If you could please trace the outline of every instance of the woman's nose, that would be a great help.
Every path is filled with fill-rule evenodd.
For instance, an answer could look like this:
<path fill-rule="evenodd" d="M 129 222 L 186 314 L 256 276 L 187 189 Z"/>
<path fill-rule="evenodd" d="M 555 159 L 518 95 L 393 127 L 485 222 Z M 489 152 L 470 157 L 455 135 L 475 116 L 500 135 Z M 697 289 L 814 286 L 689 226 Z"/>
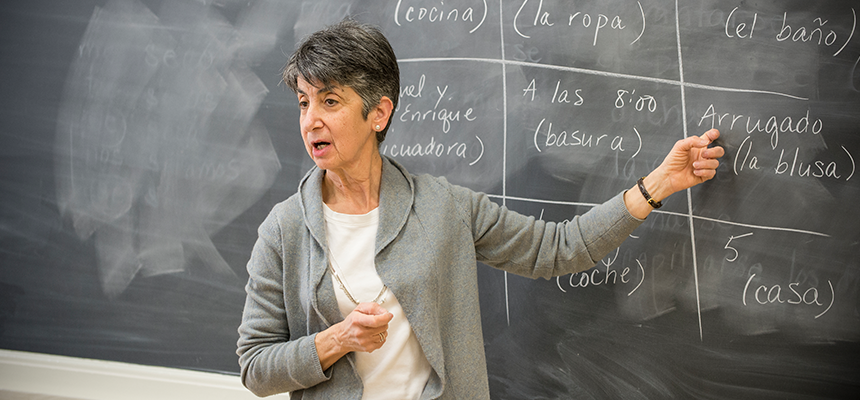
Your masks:
<path fill-rule="evenodd" d="M 306 132 L 310 132 L 321 126 L 322 124 L 320 117 L 319 109 L 313 104 L 309 104 L 304 111 L 301 116 L 301 121 L 302 129 Z"/>

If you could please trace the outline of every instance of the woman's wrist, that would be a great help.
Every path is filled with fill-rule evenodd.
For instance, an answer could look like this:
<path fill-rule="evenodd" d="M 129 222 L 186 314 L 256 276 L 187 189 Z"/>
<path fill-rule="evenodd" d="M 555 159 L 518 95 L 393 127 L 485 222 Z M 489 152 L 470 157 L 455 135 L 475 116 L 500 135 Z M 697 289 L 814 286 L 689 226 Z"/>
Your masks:
<path fill-rule="evenodd" d="M 343 347 L 337 337 L 337 333 L 340 327 L 340 324 L 335 324 L 327 329 L 316 334 L 314 341 L 316 348 L 318 357 L 323 371 L 327 370 L 330 367 L 338 360 L 348 353 L 348 351 L 344 351 Z"/>
<path fill-rule="evenodd" d="M 655 202 L 661 202 L 672 194 L 671 184 L 668 179 L 664 177 L 657 171 L 654 171 L 650 174 L 649 174 L 643 178 L 642 183 L 646 191 Z"/>
<path fill-rule="evenodd" d="M 637 182 L 634 182 L 633 186 L 625 193 L 624 197 L 625 205 L 632 216 L 639 219 L 645 219 L 655 207 L 648 202 L 648 198 L 644 195 Z M 645 177 L 642 181 L 645 191 L 655 203 L 661 202 L 672 193 L 671 186 L 665 178 L 660 179 L 661 175 L 655 171 Z"/>

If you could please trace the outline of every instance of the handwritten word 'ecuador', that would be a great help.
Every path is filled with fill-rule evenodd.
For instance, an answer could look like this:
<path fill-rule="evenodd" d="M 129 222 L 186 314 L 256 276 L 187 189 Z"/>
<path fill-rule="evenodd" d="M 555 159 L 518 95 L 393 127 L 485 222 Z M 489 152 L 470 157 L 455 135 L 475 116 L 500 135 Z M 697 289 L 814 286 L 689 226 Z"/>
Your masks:
<path fill-rule="evenodd" d="M 395 158 L 404 157 L 433 157 L 437 158 L 448 157 L 452 157 L 466 159 L 475 158 L 467 165 L 471 166 L 477 163 L 482 158 L 485 149 L 483 141 L 477 136 L 475 136 L 477 143 L 470 144 L 456 141 L 450 144 L 444 144 L 436 141 L 435 137 L 431 136 L 429 142 L 424 144 L 420 143 L 410 144 L 384 144 L 380 150 L 381 154 L 390 156 Z"/>
<path fill-rule="evenodd" d="M 458 8 L 452 8 L 450 5 L 446 6 L 444 1 L 439 1 L 437 5 L 431 6 L 422 6 L 417 8 L 413 6 L 403 7 L 403 0 L 398 0 L 395 9 L 394 19 L 396 24 L 402 27 L 401 20 L 404 23 L 417 23 L 424 22 L 431 23 L 458 22 L 467 23 L 470 25 L 475 24 L 474 7 Z M 486 0 L 481 0 L 483 13 L 480 19 L 469 32 L 470 34 L 477 30 L 483 23 L 486 17 L 488 8 Z"/>

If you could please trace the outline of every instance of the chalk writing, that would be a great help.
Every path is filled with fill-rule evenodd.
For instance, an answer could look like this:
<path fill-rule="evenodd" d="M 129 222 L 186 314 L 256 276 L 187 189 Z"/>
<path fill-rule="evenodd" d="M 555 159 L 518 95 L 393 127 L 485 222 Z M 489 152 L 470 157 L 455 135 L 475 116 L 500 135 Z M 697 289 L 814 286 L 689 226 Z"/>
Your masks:
<path fill-rule="evenodd" d="M 757 13 L 753 13 L 752 20 L 750 21 L 748 27 L 746 22 L 737 22 L 732 19 L 739 7 L 735 7 L 729 14 L 726 20 L 725 27 L 725 33 L 728 38 L 752 39 L 754 33 L 758 15 Z M 733 28 L 730 31 L 730 26 Z"/>
<path fill-rule="evenodd" d="M 582 92 L 582 89 L 575 89 L 571 95 L 569 89 L 561 88 L 561 80 L 557 80 L 553 94 L 549 103 L 559 103 L 570 104 L 576 106 L 580 106 L 585 103 Z M 523 97 L 530 96 L 530 101 L 535 101 L 536 85 L 535 79 L 532 79 L 527 87 L 523 91 Z"/>
<path fill-rule="evenodd" d="M 533 143 L 538 152 L 543 152 L 542 148 L 550 148 L 554 147 L 561 148 L 567 147 L 598 148 L 602 146 L 616 152 L 624 152 L 624 137 L 621 135 L 613 135 L 583 132 L 579 130 L 570 131 L 564 130 L 560 132 L 553 132 L 552 122 L 548 122 L 545 134 L 541 129 L 546 121 L 546 117 L 539 122 L 534 131 Z M 636 134 L 639 141 L 639 149 L 641 149 L 641 137 L 636 129 L 634 128 Z M 538 138 L 544 134 L 545 140 L 539 142 Z M 631 157 L 631 158 L 638 154 L 638 149 Z"/>
<path fill-rule="evenodd" d="M 791 177 L 829 178 L 848 181 L 853 176 L 856 167 L 853 156 L 847 148 L 840 146 L 847 158 L 850 168 L 844 164 L 841 168 L 838 161 L 832 156 L 828 159 L 824 159 L 820 155 L 810 160 L 807 155 L 801 156 L 801 147 L 795 147 L 787 152 L 784 148 L 779 150 L 779 155 L 773 168 L 774 175 L 785 175 Z M 738 148 L 733 161 L 733 169 L 736 176 L 746 170 L 750 171 L 761 170 L 759 156 L 753 152 L 754 142 L 748 135 Z"/>
<path fill-rule="evenodd" d="M 629 267 L 617 268 L 613 268 L 613 265 L 618 256 L 619 249 L 617 249 L 614 257 L 610 257 L 608 261 L 602 260 L 603 267 L 597 266 L 582 272 L 571 274 L 567 280 L 567 285 L 562 285 L 562 278 L 557 276 L 556 281 L 557 287 L 566 294 L 565 286 L 576 289 L 594 286 L 624 284 L 635 284 L 631 291 L 627 292 L 627 296 L 631 296 L 639 289 L 645 278 L 645 270 L 641 262 L 637 259 L 636 261 L 639 273 L 639 279 L 635 280 L 635 275 L 630 275 L 633 270 Z"/>
<path fill-rule="evenodd" d="M 450 109 L 444 107 L 440 108 L 440 104 L 444 101 L 450 101 L 452 97 L 445 95 L 448 93 L 449 85 L 445 85 L 444 87 L 436 86 L 436 99 L 435 103 L 431 109 L 422 109 L 410 102 L 404 105 L 401 103 L 395 111 L 396 119 L 402 122 L 439 122 L 441 125 L 441 131 L 445 133 L 449 132 L 453 123 L 458 122 L 470 123 L 476 120 L 477 116 L 473 115 L 474 111 L 470 106 L 464 110 Z M 414 84 L 401 88 L 401 92 L 409 94 L 409 97 L 420 98 L 425 83 L 426 77 L 422 75 L 418 83 L 417 90 Z"/>
<path fill-rule="evenodd" d="M 536 7 L 532 10 L 525 9 L 530 0 L 523 0 L 513 19 L 513 27 L 517 34 L 524 38 L 532 38 L 519 28 L 528 26 L 535 27 L 545 27 L 550 28 L 558 24 L 569 27 L 574 30 L 585 30 L 592 38 L 592 46 L 596 46 L 601 30 L 621 31 L 627 28 L 627 24 L 621 16 L 601 13 L 591 13 L 579 11 L 571 12 L 565 12 L 566 17 L 558 17 L 553 15 L 554 11 L 544 8 L 544 0 L 539 0 Z M 640 2 L 637 2 L 642 26 L 636 37 L 629 45 L 634 45 L 644 34 L 646 22 L 644 11 Z M 530 25 L 526 17 L 527 12 L 529 18 L 534 10 L 534 18 Z M 523 22 L 519 23 L 522 15 Z"/>
<path fill-rule="evenodd" d="M 736 261 L 739 255 L 738 250 L 734 247 L 730 245 L 733 240 L 742 238 L 753 235 L 752 232 L 744 234 L 737 236 L 731 235 L 729 239 L 724 247 L 724 249 L 730 250 L 734 255 L 725 257 L 726 261 L 732 262 Z"/>
<path fill-rule="evenodd" d="M 837 43 L 838 38 L 838 34 L 834 31 L 825 27 L 828 21 L 820 17 L 814 18 L 809 27 L 803 26 L 793 26 L 787 22 L 787 17 L 788 13 L 783 13 L 782 25 L 776 37 L 776 41 L 809 42 L 819 45 L 823 44 L 829 47 Z M 852 28 L 847 38 L 844 43 L 832 56 L 837 56 L 844 49 L 853 36 L 856 26 L 856 11 L 852 8 L 853 23 Z"/>
<path fill-rule="evenodd" d="M 478 12 L 482 13 L 480 18 L 475 17 L 475 7 L 464 7 L 458 8 L 450 6 L 450 4 L 446 6 L 444 1 L 440 1 L 430 6 L 426 5 L 420 6 L 404 5 L 402 0 L 398 0 L 395 7 L 394 20 L 398 26 L 402 26 L 402 23 L 429 23 L 456 22 L 467 23 L 471 26 L 474 25 L 469 32 L 470 34 L 476 31 L 483 23 L 486 18 L 488 8 L 486 0 L 481 0 L 478 8 Z"/>
<path fill-rule="evenodd" d="M 632 104 L 635 97 L 636 101 L 635 106 L 636 111 L 641 111 L 646 110 L 652 113 L 656 111 L 657 107 L 657 101 L 652 95 L 639 95 L 637 99 L 635 95 L 636 91 L 635 89 L 631 92 L 624 89 L 619 89 L 617 92 L 617 97 L 615 101 L 615 108 L 622 108 L 628 104 Z"/>
<path fill-rule="evenodd" d="M 770 134 L 770 142 L 772 149 L 776 149 L 779 143 L 780 134 L 789 133 L 803 134 L 811 132 L 814 136 L 820 134 L 824 128 L 824 122 L 819 118 L 811 120 L 809 108 L 802 117 L 785 116 L 781 118 L 775 115 L 764 118 L 747 115 L 717 112 L 715 106 L 710 104 L 699 120 L 698 126 L 705 124 L 706 127 L 733 130 L 737 126 L 744 129 L 749 135 L 755 132 L 762 132 Z"/>
<path fill-rule="evenodd" d="M 790 176 L 796 175 L 800 177 L 805 177 L 810 176 L 818 178 L 826 177 L 837 179 L 843 178 L 835 161 L 828 161 L 816 160 L 804 162 L 803 159 L 798 158 L 800 148 L 796 147 L 792 158 L 789 154 L 784 161 L 785 149 L 780 150 L 780 155 L 774 170 L 777 175 L 781 175 L 786 173 Z"/>
<path fill-rule="evenodd" d="M 834 58 L 841 53 L 854 36 L 857 23 L 856 11 L 851 7 L 852 26 L 847 35 L 842 33 L 843 40 L 839 39 L 841 34 L 827 26 L 829 20 L 819 16 L 803 23 L 789 22 L 788 12 L 783 13 L 780 26 L 776 30 L 774 39 L 779 42 L 809 43 L 829 47 L 842 44 L 833 54 Z M 739 16 L 743 11 L 737 14 L 739 6 L 732 9 L 725 20 L 724 27 L 725 34 L 728 38 L 749 39 L 753 38 L 758 20 L 758 13 L 754 12 L 750 15 Z"/>
<path fill-rule="evenodd" d="M 475 165 L 483 157 L 485 149 L 484 144 L 480 137 L 475 136 L 475 143 L 469 143 L 456 141 L 449 143 L 445 143 L 437 142 L 435 137 L 431 136 L 428 142 L 424 143 L 404 144 L 389 144 L 387 141 L 380 150 L 381 154 L 397 158 L 400 157 L 433 157 L 437 158 L 450 157 L 465 159 L 469 160 L 469 166 Z"/>
<path fill-rule="evenodd" d="M 823 300 L 820 292 L 817 287 L 809 285 L 802 285 L 798 282 L 790 282 L 787 284 L 764 284 L 754 285 L 753 282 L 756 278 L 756 274 L 750 274 L 745 285 L 742 296 L 742 301 L 744 306 L 748 306 L 747 299 L 749 298 L 761 305 L 765 305 L 784 304 L 798 306 L 806 305 L 825 309 L 813 317 L 817 319 L 827 313 L 835 302 L 835 291 L 833 287 L 832 282 L 828 279 L 830 301 Z"/>

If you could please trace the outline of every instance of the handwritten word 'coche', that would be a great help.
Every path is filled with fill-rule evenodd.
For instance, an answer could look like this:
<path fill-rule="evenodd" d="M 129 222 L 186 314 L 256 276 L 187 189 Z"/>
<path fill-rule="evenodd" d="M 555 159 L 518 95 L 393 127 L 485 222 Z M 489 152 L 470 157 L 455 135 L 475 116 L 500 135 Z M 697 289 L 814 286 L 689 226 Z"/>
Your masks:
<path fill-rule="evenodd" d="M 563 292 L 567 292 L 563 286 L 569 286 L 574 289 L 592 286 L 627 284 L 635 283 L 636 286 L 626 295 L 630 296 L 639 289 L 645 278 L 645 270 L 640 261 L 636 260 L 640 272 L 638 282 L 633 279 L 635 277 L 630 275 L 632 271 L 630 267 L 624 267 L 620 269 L 613 268 L 613 262 L 603 262 L 603 268 L 596 266 L 589 270 L 573 274 L 571 274 L 566 285 L 562 284 L 561 276 L 556 278 L 558 288 Z"/>

